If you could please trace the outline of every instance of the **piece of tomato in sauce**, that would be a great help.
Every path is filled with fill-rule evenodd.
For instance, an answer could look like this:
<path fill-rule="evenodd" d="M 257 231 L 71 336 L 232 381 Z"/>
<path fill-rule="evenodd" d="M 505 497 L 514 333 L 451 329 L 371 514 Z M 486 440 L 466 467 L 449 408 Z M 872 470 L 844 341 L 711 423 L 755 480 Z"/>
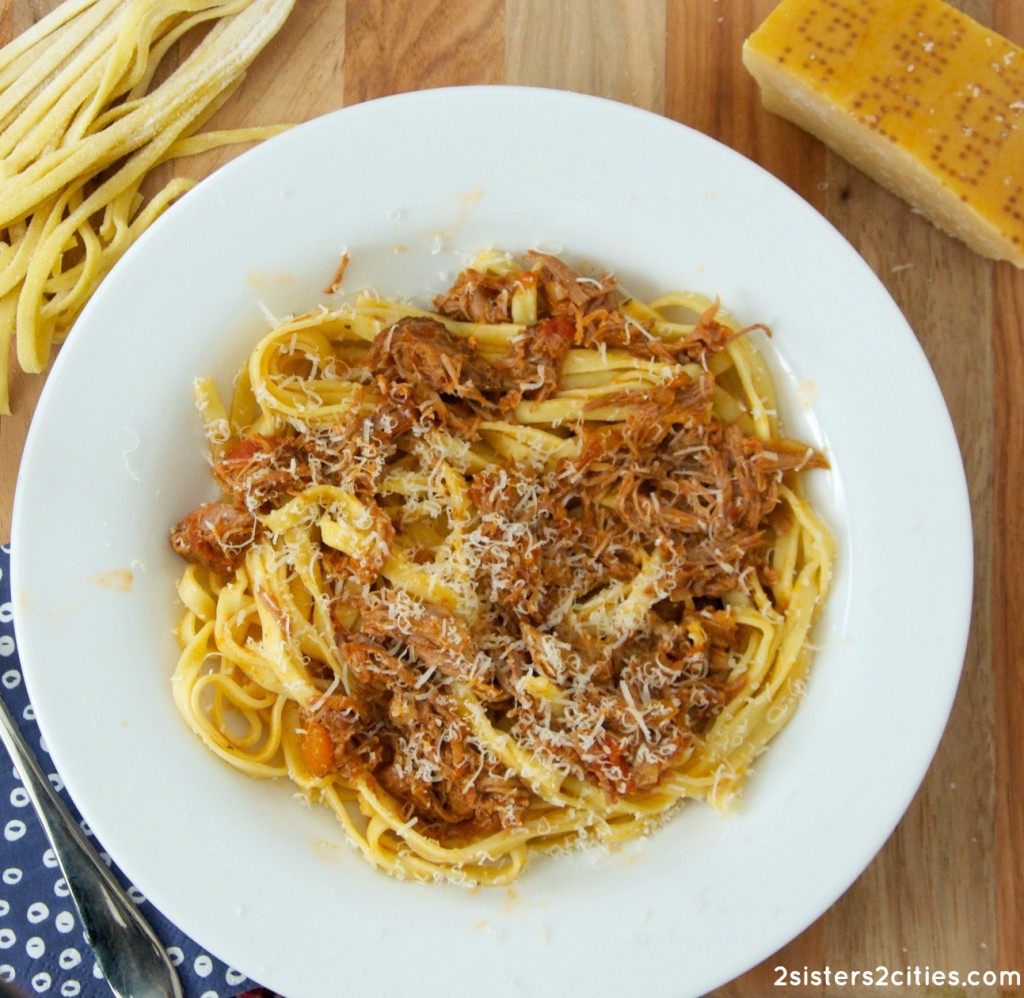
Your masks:
<path fill-rule="evenodd" d="M 302 741 L 302 752 L 304 759 L 312 774 L 317 777 L 321 777 L 327 774 L 334 766 L 334 747 L 327 727 L 318 721 L 310 720 L 307 725 Z"/>

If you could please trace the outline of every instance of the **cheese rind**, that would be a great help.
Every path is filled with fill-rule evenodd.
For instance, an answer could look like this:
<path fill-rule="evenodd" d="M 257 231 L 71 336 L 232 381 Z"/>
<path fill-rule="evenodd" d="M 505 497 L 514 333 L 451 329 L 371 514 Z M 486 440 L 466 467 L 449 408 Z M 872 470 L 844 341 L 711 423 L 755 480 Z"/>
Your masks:
<path fill-rule="evenodd" d="M 1024 50 L 939 0 L 783 0 L 743 45 L 743 62 L 760 85 L 763 105 L 811 132 L 852 163 L 901 196 L 929 219 L 985 256 L 1024 266 Z"/>

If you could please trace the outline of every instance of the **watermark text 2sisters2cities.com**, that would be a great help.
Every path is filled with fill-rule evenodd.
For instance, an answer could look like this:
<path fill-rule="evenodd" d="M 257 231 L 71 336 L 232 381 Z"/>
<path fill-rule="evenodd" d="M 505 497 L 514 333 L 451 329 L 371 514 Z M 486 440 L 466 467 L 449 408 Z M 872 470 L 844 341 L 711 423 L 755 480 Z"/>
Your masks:
<path fill-rule="evenodd" d="M 939 970 L 926 965 L 916 966 L 889 967 L 882 965 L 860 969 L 838 969 L 827 966 L 820 968 L 788 968 L 782 965 L 773 967 L 775 987 L 817 987 L 938 988 L 949 987 L 1017 989 L 1022 985 L 1022 973 L 1017 970 Z"/>

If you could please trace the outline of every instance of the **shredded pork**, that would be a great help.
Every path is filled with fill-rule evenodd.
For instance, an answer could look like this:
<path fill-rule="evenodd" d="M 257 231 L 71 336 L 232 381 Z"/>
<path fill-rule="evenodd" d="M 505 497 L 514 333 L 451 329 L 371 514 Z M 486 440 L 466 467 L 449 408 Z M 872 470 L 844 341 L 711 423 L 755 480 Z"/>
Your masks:
<path fill-rule="evenodd" d="M 656 787 L 744 683 L 736 666 L 745 637 L 722 597 L 773 578 L 766 545 L 780 525 L 779 489 L 786 471 L 825 465 L 821 455 L 787 440 L 766 442 L 712 416 L 715 382 L 705 362 L 735 335 L 708 309 L 689 336 L 669 343 L 625 315 L 613 277 L 585 278 L 552 256 L 533 252 L 525 274 L 497 275 L 466 271 L 435 303 L 439 317 L 406 317 L 378 333 L 365 358 L 373 382 L 348 418 L 327 429 L 300 428 L 279 437 L 244 435 L 213 469 L 224 490 L 224 500 L 191 513 L 171 534 L 176 552 L 217 572 L 228 573 L 261 534 L 261 518 L 313 484 L 331 484 L 349 490 L 370 514 L 377 544 L 362 558 L 322 547 L 319 566 L 334 594 L 335 639 L 346 667 L 345 690 L 304 709 L 307 760 L 317 773 L 370 782 L 395 800 L 405 819 L 442 843 L 459 842 L 521 824 L 530 804 L 531 789 L 482 742 L 466 714 L 466 696 L 483 704 L 489 722 L 560 771 L 593 783 L 611 799 Z M 580 441 L 578 456 L 550 462 L 461 463 L 450 441 L 478 445 L 484 420 L 509 420 L 520 401 L 557 398 L 564 364 L 572 348 L 603 350 L 612 347 L 674 366 L 664 383 L 599 399 L 628 411 L 620 423 L 584 419 L 559 431 Z M 537 321 L 512 339 L 505 355 L 486 359 L 471 336 L 456 335 L 444 322 L 511 323 L 513 296 L 526 287 L 537 292 Z M 457 591 L 454 604 L 417 598 L 388 577 L 389 557 L 396 552 Z M 388 489 L 389 475 L 397 470 L 414 471 L 432 487 L 425 494 Z M 441 474 L 447 466 L 462 480 L 469 507 L 457 511 Z M 687 375 L 680 365 L 696 361 L 703 373 Z"/>

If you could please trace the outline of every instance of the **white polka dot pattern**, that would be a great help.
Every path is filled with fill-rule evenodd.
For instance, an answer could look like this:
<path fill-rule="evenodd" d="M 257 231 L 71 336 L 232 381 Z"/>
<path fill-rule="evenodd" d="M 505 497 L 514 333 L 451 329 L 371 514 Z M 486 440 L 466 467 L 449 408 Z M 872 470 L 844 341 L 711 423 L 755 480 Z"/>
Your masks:
<path fill-rule="evenodd" d="M 14 987 L 19 998 L 32 998 L 37 995 L 67 998 L 103 998 L 110 993 L 84 937 L 84 932 L 59 865 L 32 810 L 27 793 L 5 755 L 0 760 L 0 983 Z M 104 855 L 103 857 L 156 932 L 175 962 L 186 998 L 232 998 L 244 993 L 252 998 L 273 996 L 212 956 L 168 922 Z M 45 771 L 52 764 L 38 730 L 22 677 L 15 642 L 9 576 L 9 548 L 0 545 L 0 695 L 32 747 L 41 746 L 36 755 Z M 57 773 L 48 772 L 50 780 L 74 815 L 78 816 Z M 84 821 L 80 827 L 92 836 Z"/>

